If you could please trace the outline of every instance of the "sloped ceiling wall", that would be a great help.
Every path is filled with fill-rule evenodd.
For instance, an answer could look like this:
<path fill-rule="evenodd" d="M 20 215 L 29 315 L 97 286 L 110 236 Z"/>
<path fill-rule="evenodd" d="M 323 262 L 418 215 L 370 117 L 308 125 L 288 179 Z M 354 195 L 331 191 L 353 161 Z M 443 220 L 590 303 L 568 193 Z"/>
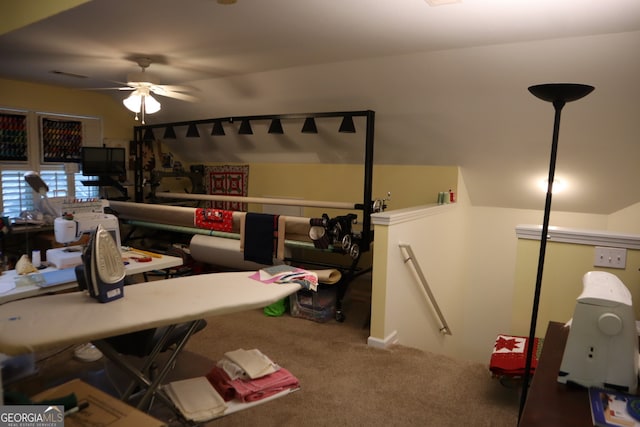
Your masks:
<path fill-rule="evenodd" d="M 204 98 L 197 105 L 171 100 L 150 122 L 242 115 L 371 109 L 376 111 L 375 164 L 398 164 L 458 165 L 462 167 L 473 205 L 536 209 L 544 206 L 544 193 L 536 185 L 547 176 L 554 114 L 553 106 L 532 96 L 527 89 L 530 85 L 549 82 L 571 82 L 591 84 L 597 88 L 591 95 L 563 108 L 556 177 L 568 182 L 570 191 L 554 195 L 554 210 L 608 214 L 640 201 L 640 168 L 636 168 L 636 159 L 640 158 L 640 124 L 638 120 L 640 92 L 640 66 L 632 58 L 640 49 L 640 32 L 609 35 L 480 47 L 388 57 L 296 68 L 193 82 Z M 362 160 L 362 146 L 358 136 L 338 135 L 336 123 L 318 121 L 320 133 L 317 137 L 299 134 L 301 123 L 284 124 L 286 135 L 273 137 L 266 134 L 267 123 L 254 125 L 254 136 L 234 137 L 229 131 L 225 137 L 211 137 L 206 129 L 200 141 L 183 140 L 171 147 L 187 158 L 205 161 L 279 161 L 354 163 Z"/>

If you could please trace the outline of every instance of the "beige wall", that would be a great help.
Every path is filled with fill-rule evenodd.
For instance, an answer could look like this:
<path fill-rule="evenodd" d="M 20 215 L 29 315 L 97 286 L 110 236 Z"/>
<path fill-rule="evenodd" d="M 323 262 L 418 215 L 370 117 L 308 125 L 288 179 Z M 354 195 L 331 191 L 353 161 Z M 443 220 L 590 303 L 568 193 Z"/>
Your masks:
<path fill-rule="evenodd" d="M 338 164 L 279 164 L 251 163 L 249 174 L 249 196 L 260 197 L 276 197 L 361 203 L 363 199 L 364 165 Z M 391 199 L 388 203 L 388 209 L 397 209 L 437 202 L 438 191 L 456 190 L 458 168 L 454 166 L 421 166 L 375 165 L 373 169 L 373 180 L 372 199 L 383 199 L 387 197 L 387 193 L 391 192 Z M 315 208 L 306 208 L 303 215 L 313 217 L 326 212 L 330 215 L 337 214 L 344 214 L 344 211 Z M 256 211 L 258 206 L 249 206 Z"/>
<path fill-rule="evenodd" d="M 133 137 L 133 126 L 139 123 L 134 121 L 134 116 L 120 104 L 110 96 L 93 91 L 71 90 L 55 86 L 34 84 L 10 80 L 0 79 L 0 108 L 17 109 L 28 111 L 58 114 L 64 114 L 80 116 L 101 117 L 103 122 L 103 135 L 104 139 L 129 140 Z"/>
<path fill-rule="evenodd" d="M 609 231 L 613 231 L 634 234 L 640 234 L 640 202 L 612 214 L 607 217 L 607 228 Z"/>
<path fill-rule="evenodd" d="M 582 277 L 586 272 L 596 270 L 607 271 L 618 276 L 631 292 L 634 301 L 640 301 L 640 251 L 628 249 L 626 269 L 608 269 L 594 266 L 595 249 L 593 245 L 583 245 L 548 241 L 547 245 L 541 290 L 536 335 L 543 336 L 549 321 L 566 322 L 573 315 L 576 299 L 582 291 Z M 514 261 L 514 287 L 511 334 L 528 335 L 529 331 L 540 246 L 540 241 L 534 240 L 516 239 L 516 257 Z M 558 213 L 552 216 L 551 225 L 585 230 L 632 234 L 640 234 L 640 204 L 636 204 L 610 215 L 594 215 Z M 637 318 L 640 318 L 640 303 L 634 305 Z M 541 224 L 542 218 L 534 222 L 521 222 L 531 224 Z"/>
<path fill-rule="evenodd" d="M 627 269 L 617 269 L 593 267 L 595 246 L 553 242 L 547 244 L 537 323 L 536 336 L 543 337 L 549 321 L 567 322 L 572 316 L 576 301 L 583 289 L 582 278 L 586 272 L 596 270 L 609 272 L 617 276 L 630 290 L 633 300 L 640 301 L 640 250 L 627 250 Z M 514 303 L 513 304 L 513 326 L 512 333 L 525 336 L 529 335 L 531 312 L 537 272 L 537 263 L 540 241 L 520 239 L 518 243 L 518 254 L 516 266 Z M 640 305 L 635 304 L 636 317 L 640 319 Z"/>
<path fill-rule="evenodd" d="M 488 361 L 496 335 L 502 333 L 513 333 L 512 324 L 515 313 L 530 319 L 532 302 L 515 298 L 517 256 L 519 255 L 516 227 L 521 224 L 541 224 L 543 219 L 543 211 L 473 206 L 468 211 L 467 246 L 469 257 L 459 261 L 469 272 L 469 291 L 462 296 L 466 303 L 465 323 L 474 325 L 474 332 L 467 337 L 468 350 L 466 355 L 469 359 L 479 361 Z M 556 212 L 552 210 L 550 224 L 554 226 L 598 230 L 606 229 L 607 217 L 602 215 Z M 537 265 L 538 255 L 522 255 L 526 262 Z M 580 280 L 582 273 L 577 276 L 576 280 Z M 535 283 L 535 271 L 532 277 Z"/>
<path fill-rule="evenodd" d="M 475 334 L 484 325 L 473 325 L 466 323 L 466 296 L 474 289 L 469 279 L 470 273 L 464 261 L 469 258 L 466 245 L 468 202 L 463 181 L 459 179 L 457 185 L 459 196 L 457 203 L 443 206 L 425 205 L 391 211 L 374 215 L 375 231 L 372 295 L 372 313 L 369 343 L 375 346 L 385 346 L 396 341 L 400 344 L 456 357 L 469 358 L 466 336 Z M 439 318 L 431 300 L 425 293 L 415 269 L 416 264 L 423 273 L 430 291 L 452 335 L 442 335 L 441 330 L 443 324 Z M 407 254 L 400 244 L 409 244 L 415 257 L 414 261 L 405 262 Z"/>
<path fill-rule="evenodd" d="M 375 226 L 374 283 L 373 308 L 381 314 L 372 317 L 371 337 L 377 342 L 398 338 L 399 343 L 488 364 L 496 334 L 504 333 L 528 336 L 540 241 L 519 241 L 515 228 L 522 224 L 542 224 L 543 211 L 474 206 L 466 198 L 463 170 L 458 183 L 460 202 L 453 211 L 444 211 L 413 224 L 407 230 L 402 223 L 400 228 Z M 550 243 L 547 250 L 543 288 L 538 321 L 538 336 L 543 336 L 549 320 L 566 321 L 572 314 L 576 298 L 582 290 L 582 275 L 593 269 L 593 246 Z M 428 308 L 420 305 L 415 293 L 415 279 L 407 274 L 406 266 L 397 260 L 397 241 L 412 239 L 424 272 L 453 328 L 453 337 L 441 336 L 432 328 L 437 321 Z M 635 217 L 631 212 L 610 216 L 551 211 L 551 226 L 600 231 L 606 231 L 611 222 L 619 232 L 634 232 Z M 628 268 L 624 271 L 611 269 L 630 289 L 636 300 L 640 297 L 639 271 L 640 255 L 637 251 L 628 251 Z"/>

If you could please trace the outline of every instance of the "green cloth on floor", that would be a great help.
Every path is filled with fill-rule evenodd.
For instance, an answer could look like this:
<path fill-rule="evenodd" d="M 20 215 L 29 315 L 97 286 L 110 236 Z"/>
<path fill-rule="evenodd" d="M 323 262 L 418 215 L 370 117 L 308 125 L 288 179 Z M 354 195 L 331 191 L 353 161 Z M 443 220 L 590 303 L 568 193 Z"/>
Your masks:
<path fill-rule="evenodd" d="M 278 301 L 268 306 L 263 309 L 264 314 L 268 316 L 275 317 L 283 315 L 286 311 L 286 306 L 287 298 Z"/>

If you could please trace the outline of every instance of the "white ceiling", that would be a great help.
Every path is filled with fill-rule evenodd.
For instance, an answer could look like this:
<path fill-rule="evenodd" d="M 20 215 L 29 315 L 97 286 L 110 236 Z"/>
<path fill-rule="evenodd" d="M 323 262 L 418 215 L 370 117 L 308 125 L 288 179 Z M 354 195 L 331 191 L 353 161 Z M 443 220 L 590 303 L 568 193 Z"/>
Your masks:
<path fill-rule="evenodd" d="M 147 122 L 165 122 L 238 115 L 373 109 L 376 113 L 376 163 L 461 165 L 474 205 L 541 209 L 545 196 L 528 188 L 534 178 L 546 176 L 553 118 L 553 107 L 528 95 L 527 86 L 556 80 L 596 85 L 593 95 L 564 107 L 557 174 L 571 183 L 566 195 L 554 195 L 554 209 L 590 213 L 610 213 L 640 201 L 640 178 L 638 137 L 640 130 L 640 0 L 463 0 L 459 3 L 432 7 L 423 0 L 331 0 L 320 2 L 293 0 L 239 0 L 235 5 L 220 5 L 214 0 L 95 0 L 0 36 L 0 77 L 53 84 L 74 88 L 110 87 L 138 69 L 132 58 L 143 55 L 154 61 L 149 70 L 161 78 L 161 83 L 187 85 L 196 89 L 201 102 L 189 103 L 162 98 L 163 110 Z M 184 155 L 196 161 L 244 161 L 252 157 L 283 159 L 273 153 L 286 148 L 286 157 L 350 163 L 361 158 L 361 152 L 340 146 L 331 136 L 319 148 L 299 147 L 297 137 L 273 142 L 268 138 L 257 148 L 246 141 L 232 148 L 206 141 Z M 72 77 L 50 71 L 78 74 L 87 78 Z M 111 91 L 112 96 L 123 98 L 123 92 Z"/>

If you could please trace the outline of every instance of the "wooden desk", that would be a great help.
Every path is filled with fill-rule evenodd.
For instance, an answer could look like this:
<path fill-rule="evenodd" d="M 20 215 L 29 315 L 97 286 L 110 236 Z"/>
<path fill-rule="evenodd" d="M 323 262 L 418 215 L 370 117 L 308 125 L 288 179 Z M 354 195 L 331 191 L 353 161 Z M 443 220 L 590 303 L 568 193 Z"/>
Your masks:
<path fill-rule="evenodd" d="M 556 427 L 581 427 L 592 426 L 590 407 L 587 389 L 558 383 L 557 378 L 569 332 L 563 323 L 550 322 L 545 336 L 542 352 L 527 395 L 527 399 L 520 420 L 519 427 Z"/>

